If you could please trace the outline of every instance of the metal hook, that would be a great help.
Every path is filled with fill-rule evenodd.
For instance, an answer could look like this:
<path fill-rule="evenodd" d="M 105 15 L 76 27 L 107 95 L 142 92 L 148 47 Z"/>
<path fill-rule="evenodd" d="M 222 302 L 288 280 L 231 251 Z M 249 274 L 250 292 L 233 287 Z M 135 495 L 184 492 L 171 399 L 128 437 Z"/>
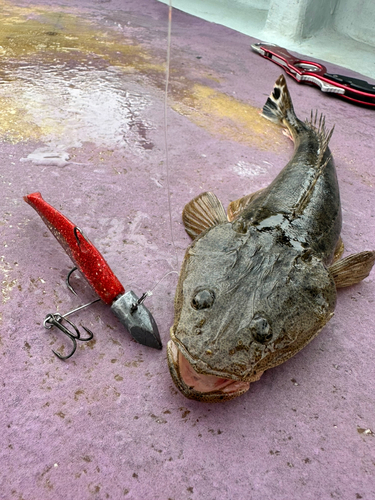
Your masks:
<path fill-rule="evenodd" d="M 77 294 L 74 289 L 70 282 L 70 278 L 73 273 L 79 269 L 75 266 L 69 272 L 66 278 L 65 282 L 68 288 L 73 294 L 77 296 Z M 76 234 L 76 230 L 79 231 L 81 235 L 85 238 L 83 234 L 79 228 L 75 227 L 74 230 L 78 245 L 80 245 L 80 243 L 78 239 Z"/>
<path fill-rule="evenodd" d="M 77 296 L 77 294 L 74 289 L 70 283 L 70 278 L 73 273 L 78 269 L 77 267 L 73 267 L 69 273 L 68 274 L 66 280 L 66 284 L 68 288 L 73 294 Z"/>
<path fill-rule="evenodd" d="M 70 331 L 61 323 L 62 319 L 63 319 L 61 315 L 57 314 L 48 314 L 44 320 L 43 325 L 46 329 L 51 329 L 53 325 L 58 328 L 67 336 L 72 340 L 73 344 L 73 348 L 70 354 L 63 356 L 54 350 L 52 348 L 52 351 L 59 359 L 64 360 L 68 359 L 75 353 L 77 345 L 76 339 L 80 339 L 80 332 L 73 323 L 68 320 L 65 320 L 76 330 L 76 336 Z"/>
<path fill-rule="evenodd" d="M 89 337 L 81 338 L 81 334 L 79 330 L 75 324 L 66 318 L 68 316 L 101 300 L 98 298 L 91 302 L 81 306 L 63 315 L 56 313 L 51 313 L 46 316 L 44 320 L 43 325 L 46 329 L 51 329 L 54 325 L 68 337 L 70 338 L 73 344 L 73 349 L 67 356 L 63 356 L 57 352 L 53 350 L 52 351 L 59 359 L 64 360 L 68 359 L 75 353 L 77 346 L 77 340 L 85 342 L 91 340 L 94 335 L 92 331 L 82 325 L 82 327 L 89 335 Z M 71 326 L 74 331 L 72 331 L 67 328 L 62 323 L 63 319 Z"/>
<path fill-rule="evenodd" d="M 130 309 L 130 313 L 133 314 L 136 310 L 137 312 L 138 307 L 144 302 L 147 297 L 152 295 L 152 292 L 148 291 L 144 293 L 143 294 L 137 301 L 133 303 Z"/>
<path fill-rule="evenodd" d="M 79 227 L 75 226 L 73 230 L 74 231 L 74 235 L 76 239 L 78 245 L 80 248 L 80 241 L 78 237 L 78 234 L 79 232 L 86 241 L 86 238 L 82 231 Z"/>

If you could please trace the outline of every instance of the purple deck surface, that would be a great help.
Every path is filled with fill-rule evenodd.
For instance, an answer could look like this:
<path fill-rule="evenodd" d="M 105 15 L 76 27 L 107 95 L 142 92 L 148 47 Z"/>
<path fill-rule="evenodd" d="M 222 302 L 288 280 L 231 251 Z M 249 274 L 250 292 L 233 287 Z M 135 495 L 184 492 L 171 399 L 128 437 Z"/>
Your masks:
<path fill-rule="evenodd" d="M 189 240 L 180 221 L 183 205 L 204 190 L 214 191 L 227 207 L 228 202 L 267 185 L 292 156 L 293 146 L 280 130 L 257 115 L 281 70 L 250 50 L 251 38 L 174 10 L 168 120 L 168 134 L 173 235 L 179 263 L 170 236 L 164 142 L 164 95 L 167 23 L 167 7 L 153 0 L 104 0 L 73 2 L 49 1 L 2 1 L 0 92 L 1 254 L 2 287 L 1 328 L 0 499 L 71 499 L 198 500 L 241 499 L 375 499 L 375 399 L 374 272 L 361 284 L 339 292 L 335 316 L 316 339 L 290 361 L 265 373 L 244 396 L 222 404 L 205 404 L 185 399 L 175 388 L 168 371 L 165 348 L 173 318 L 173 298 L 178 275 L 168 275 L 146 301 L 159 326 L 164 348 L 159 352 L 135 343 L 104 304 L 98 304 L 70 318 L 94 330 L 95 340 L 79 346 L 74 357 L 63 363 L 50 352 L 63 344 L 61 333 L 43 329 L 43 319 L 48 312 L 66 312 L 94 297 L 82 278 L 73 277 L 79 296 L 72 296 L 63 282 L 72 263 L 34 211 L 21 198 L 35 190 L 79 226 L 103 254 L 125 287 L 139 294 L 153 287 L 166 273 L 179 267 Z M 328 127 L 337 124 L 331 142 L 341 189 L 345 254 L 375 249 L 374 138 L 375 110 L 358 107 L 287 79 L 298 117 L 309 117 L 311 108 L 325 113 Z"/>

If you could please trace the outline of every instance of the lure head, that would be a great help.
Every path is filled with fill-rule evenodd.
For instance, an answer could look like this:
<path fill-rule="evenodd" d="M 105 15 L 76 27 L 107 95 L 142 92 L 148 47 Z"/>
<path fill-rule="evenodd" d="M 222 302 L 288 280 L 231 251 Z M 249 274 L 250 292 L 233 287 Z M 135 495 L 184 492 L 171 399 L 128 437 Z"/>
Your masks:
<path fill-rule="evenodd" d="M 220 401 L 233 398 L 245 392 L 252 381 L 258 380 L 264 371 L 283 362 L 295 354 L 317 334 L 333 314 L 336 297 L 335 285 L 324 265 L 309 252 L 282 244 L 276 234 L 271 231 L 260 231 L 251 226 L 246 232 L 236 232 L 232 223 L 224 223 L 210 229 L 195 240 L 187 251 L 182 268 L 175 299 L 175 319 L 168 345 L 168 359 L 171 375 L 178 388 L 189 398 L 207 401 Z"/>
<path fill-rule="evenodd" d="M 115 300 L 111 307 L 112 311 L 126 328 L 134 339 L 141 344 L 158 349 L 162 349 L 162 344 L 156 323 L 150 312 L 142 302 L 142 298 L 139 300 L 133 291 L 128 291 Z"/>

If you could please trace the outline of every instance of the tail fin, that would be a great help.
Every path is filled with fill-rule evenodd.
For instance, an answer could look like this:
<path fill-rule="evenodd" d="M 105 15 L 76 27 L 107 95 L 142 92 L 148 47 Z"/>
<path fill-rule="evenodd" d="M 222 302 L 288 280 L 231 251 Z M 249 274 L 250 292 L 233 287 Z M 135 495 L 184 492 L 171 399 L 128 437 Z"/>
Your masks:
<path fill-rule="evenodd" d="M 265 104 L 262 111 L 262 116 L 271 121 L 280 125 L 287 126 L 296 126 L 299 121 L 295 114 L 291 99 L 284 76 L 282 74 L 276 81 L 272 91 Z"/>

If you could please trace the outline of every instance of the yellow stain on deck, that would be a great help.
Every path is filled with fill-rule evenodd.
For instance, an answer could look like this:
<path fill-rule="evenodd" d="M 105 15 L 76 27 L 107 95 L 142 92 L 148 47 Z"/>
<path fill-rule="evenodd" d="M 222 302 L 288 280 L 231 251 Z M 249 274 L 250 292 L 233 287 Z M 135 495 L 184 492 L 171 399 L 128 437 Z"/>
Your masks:
<path fill-rule="evenodd" d="M 190 96 L 184 98 L 179 102 L 174 103 L 172 107 L 179 113 L 186 116 L 199 126 L 204 128 L 214 135 L 218 135 L 224 138 L 249 146 L 255 146 L 260 149 L 280 151 L 281 147 L 285 147 L 285 143 L 280 132 L 280 127 L 268 121 L 260 115 L 260 109 L 257 108 L 209 87 L 195 84 L 192 88 Z"/>
<path fill-rule="evenodd" d="M 64 127 L 49 109 L 56 93 L 63 94 L 65 88 L 57 82 L 54 89 L 48 83 L 43 88 L 43 80 L 37 81 L 43 67 L 45 73 L 77 62 L 87 69 L 94 59 L 93 68 L 98 64 L 103 71 L 112 66 L 126 74 L 141 75 L 142 85 L 155 87 L 162 91 L 165 84 L 165 53 L 145 47 L 134 39 L 126 36 L 126 27 L 120 30 L 115 23 L 104 27 L 93 19 L 83 17 L 84 13 L 77 8 L 32 5 L 23 8 L 5 0 L 0 0 L 0 8 L 2 12 L 2 24 L 0 32 L 0 52 L 3 62 L 0 78 L 0 138 L 12 142 L 47 140 L 54 134 L 61 136 L 64 132 Z M 169 99 L 173 109 L 210 133 L 220 138 L 263 149 L 278 151 L 285 146 L 279 128 L 261 117 L 257 108 L 219 91 L 208 85 L 196 84 L 188 74 L 193 62 L 187 59 L 184 69 L 176 70 L 171 68 L 171 91 Z M 22 80 L 22 70 L 28 67 L 34 68 L 33 77 L 39 88 L 40 99 L 35 93 L 28 92 Z M 199 70 L 194 65 L 194 72 L 199 71 L 203 81 L 212 81 L 213 86 L 220 86 L 220 77 L 201 65 Z M 60 69 L 59 78 L 66 85 L 65 69 Z M 32 85 L 32 80 L 25 83 Z"/>
<path fill-rule="evenodd" d="M 150 82 L 160 80 L 165 76 L 165 58 L 160 60 L 133 39 L 126 37 L 122 29 L 116 29 L 115 24 L 105 29 L 91 19 L 85 19 L 79 9 L 72 7 L 37 6 L 33 4 L 28 7 L 20 7 L 4 0 L 0 0 L 0 9 L 2 13 L 2 23 L 0 33 L 0 54 L 3 63 L 0 72 L 0 138 L 13 143 L 21 142 L 29 140 L 42 141 L 54 134 L 61 136 L 65 127 L 52 117 L 50 111 L 55 96 L 63 94 L 68 76 L 64 74 L 64 64 L 68 69 L 70 64 L 78 64 L 86 69 L 95 68 L 95 61 L 104 69 L 112 66 L 125 73 L 149 75 Z M 30 78 L 24 82 L 23 76 L 31 67 L 36 89 L 39 86 L 45 73 L 60 73 L 61 85 L 56 82 L 55 86 L 45 85 L 45 89 L 37 90 L 31 95 L 28 91 L 33 82 Z"/>
<path fill-rule="evenodd" d="M 140 70 L 144 69 L 164 71 L 164 64 L 158 65 L 153 63 L 151 54 L 132 39 L 125 37 L 123 30 L 110 26 L 105 30 L 91 19 L 84 18 L 82 13 L 77 8 L 69 7 L 69 12 L 62 6 L 57 7 L 47 6 L 39 7 L 33 4 L 29 7 L 18 7 L 8 1 L 0 0 L 0 8 L 2 12 L 2 21 L 0 33 L 0 55 L 7 59 L 27 60 L 28 56 L 37 55 L 43 56 L 39 63 L 54 63 L 54 56 L 64 53 L 69 53 L 75 60 L 79 60 L 80 55 L 95 55 L 104 59 L 113 64 L 122 56 L 122 64 Z"/>

